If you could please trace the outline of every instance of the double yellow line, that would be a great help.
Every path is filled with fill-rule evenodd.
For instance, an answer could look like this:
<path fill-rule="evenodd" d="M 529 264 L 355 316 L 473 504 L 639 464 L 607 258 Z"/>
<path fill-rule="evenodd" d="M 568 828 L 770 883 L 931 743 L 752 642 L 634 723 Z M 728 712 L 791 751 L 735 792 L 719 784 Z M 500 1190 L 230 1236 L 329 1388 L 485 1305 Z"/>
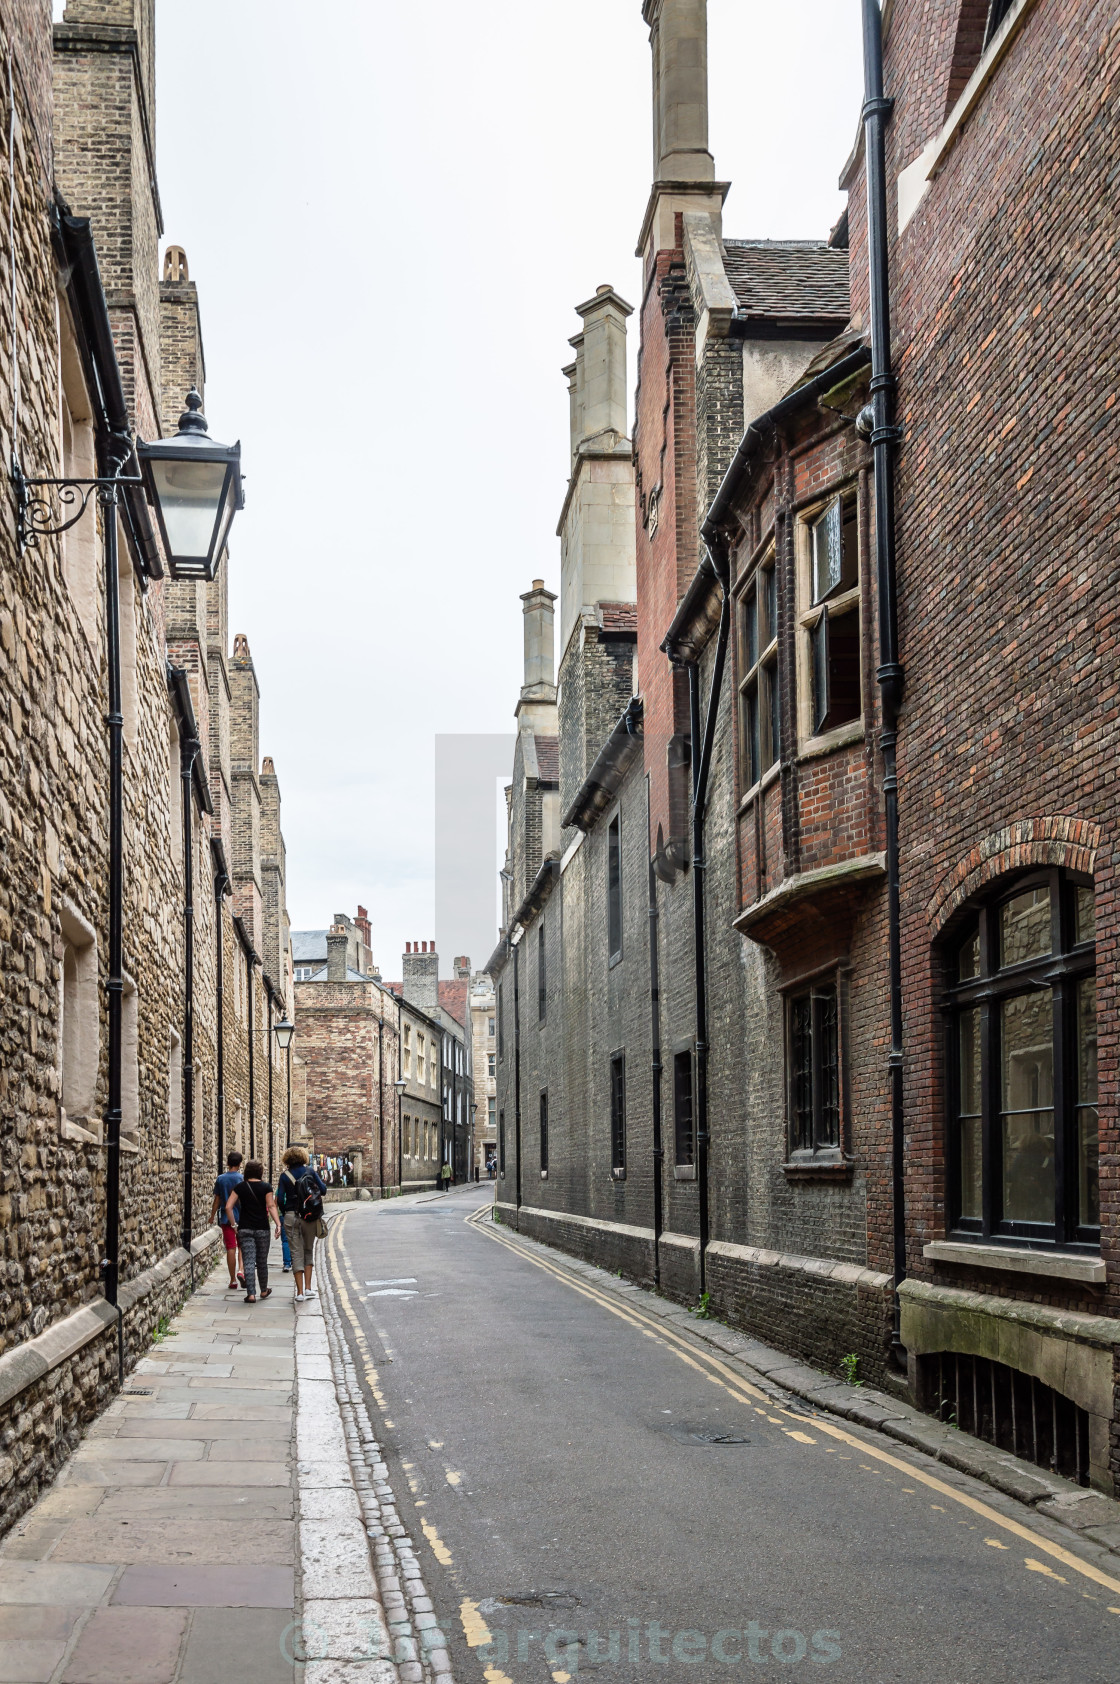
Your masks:
<path fill-rule="evenodd" d="M 485 1204 L 466 1219 L 467 1224 L 665 1347 L 687 1365 L 778 1426 L 795 1442 L 812 1445 L 817 1441 L 804 1428 L 852 1448 L 860 1454 L 893 1469 L 974 1514 L 993 1527 L 1020 1540 L 1084 1578 L 1120 1596 L 1120 1581 L 1035 1531 L 913 1464 L 875 1446 L 816 1415 L 807 1415 L 778 1404 L 716 1357 L 698 1349 L 691 1341 L 631 1305 L 618 1304 L 613 1297 L 578 1279 L 567 1269 L 541 1257 L 489 1220 L 493 1208 Z M 1028 1570 L 1061 1579 L 1052 1569 L 1032 1558 L 1024 1558 Z M 798 1423 L 797 1428 L 784 1427 L 782 1418 Z M 995 1547 L 1007 1548 L 996 1540 L 984 1540 Z M 1120 1605 L 1108 1610 L 1120 1615 Z"/>

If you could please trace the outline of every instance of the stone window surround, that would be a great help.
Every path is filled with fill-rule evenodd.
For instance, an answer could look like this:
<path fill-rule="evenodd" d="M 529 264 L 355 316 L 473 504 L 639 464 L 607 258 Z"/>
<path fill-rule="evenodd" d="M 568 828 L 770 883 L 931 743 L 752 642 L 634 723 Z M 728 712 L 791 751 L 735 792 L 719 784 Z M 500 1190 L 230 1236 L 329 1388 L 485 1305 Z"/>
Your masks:
<path fill-rule="evenodd" d="M 58 1052 L 57 1065 L 60 1081 L 59 1125 L 61 1138 L 79 1143 L 100 1144 L 102 1135 L 101 1121 L 93 1117 L 100 1058 L 100 1017 L 98 947 L 95 929 L 68 899 L 58 900 L 59 924 L 64 946 L 60 963 Z M 71 1014 L 77 1017 L 76 1024 L 67 1025 L 66 998 L 67 948 L 73 956 L 75 973 Z M 67 1059 L 67 1036 L 71 1054 Z"/>
<path fill-rule="evenodd" d="M 863 695 L 864 661 L 860 660 L 861 714 L 817 734 L 812 728 L 812 631 L 822 615 L 854 611 L 858 617 L 858 646 L 862 654 L 868 627 L 865 621 L 862 586 L 869 517 L 860 489 L 860 476 L 854 475 L 830 487 L 827 494 L 798 510 L 795 528 L 795 561 L 796 595 L 795 706 L 798 759 L 812 758 L 863 738 L 867 727 L 867 697 Z M 845 504 L 854 498 L 857 509 L 857 584 L 822 605 L 812 601 L 812 527 L 826 509 L 838 496 Z"/>

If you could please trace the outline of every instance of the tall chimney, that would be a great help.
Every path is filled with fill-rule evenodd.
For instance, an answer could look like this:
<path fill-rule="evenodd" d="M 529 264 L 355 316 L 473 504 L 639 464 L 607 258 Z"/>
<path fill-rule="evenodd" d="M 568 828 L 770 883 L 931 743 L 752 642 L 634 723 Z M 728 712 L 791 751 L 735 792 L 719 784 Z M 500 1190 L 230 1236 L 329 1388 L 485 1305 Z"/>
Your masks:
<path fill-rule="evenodd" d="M 555 700 L 554 627 L 554 606 L 557 596 L 545 589 L 542 579 L 533 580 L 531 591 L 522 595 L 524 619 L 524 682 L 521 695 L 522 701 Z"/>
<path fill-rule="evenodd" d="M 415 942 L 408 945 L 402 959 L 402 989 L 404 1000 L 433 1017 L 437 1012 L 439 1007 L 438 970 L 438 956 L 435 950 L 435 943 L 431 942 L 431 951 L 427 951 L 428 944 L 424 943 L 425 951 L 421 951 L 421 943 Z"/>
<path fill-rule="evenodd" d="M 714 161 L 708 149 L 707 22 L 706 0 L 643 0 L 643 18 L 650 27 L 653 64 L 653 111 L 654 181 L 695 182 L 714 180 Z"/>
<path fill-rule="evenodd" d="M 650 30 L 653 82 L 653 190 L 639 240 L 638 254 L 649 260 L 656 251 L 673 247 L 674 214 L 685 210 L 710 212 L 718 225 L 728 184 L 715 182 L 715 164 L 708 146 L 707 0 L 643 0 L 642 15 Z"/>
<path fill-rule="evenodd" d="M 330 926 L 327 938 L 328 963 L 327 968 L 327 981 L 334 983 L 347 981 L 348 933 L 345 924 L 335 923 Z"/>
<path fill-rule="evenodd" d="M 626 320 L 633 312 L 632 307 L 615 292 L 612 286 L 605 284 L 598 287 L 594 297 L 575 308 L 584 323 L 583 332 L 570 341 L 577 353 L 571 383 L 578 393 L 578 403 L 572 403 L 572 442 L 573 458 L 580 444 L 611 432 L 617 436 L 615 442 L 628 438 L 627 395 Z"/>

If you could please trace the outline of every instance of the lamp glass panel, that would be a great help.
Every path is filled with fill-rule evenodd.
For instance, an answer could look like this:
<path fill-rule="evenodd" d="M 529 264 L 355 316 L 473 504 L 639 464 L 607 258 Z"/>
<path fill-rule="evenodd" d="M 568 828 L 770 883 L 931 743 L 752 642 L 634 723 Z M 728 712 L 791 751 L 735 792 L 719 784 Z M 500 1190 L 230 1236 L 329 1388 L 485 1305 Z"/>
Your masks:
<path fill-rule="evenodd" d="M 163 523 L 172 555 L 182 557 L 208 557 L 227 472 L 225 463 L 167 461 L 156 459 L 151 465 L 153 479 L 159 500 Z"/>

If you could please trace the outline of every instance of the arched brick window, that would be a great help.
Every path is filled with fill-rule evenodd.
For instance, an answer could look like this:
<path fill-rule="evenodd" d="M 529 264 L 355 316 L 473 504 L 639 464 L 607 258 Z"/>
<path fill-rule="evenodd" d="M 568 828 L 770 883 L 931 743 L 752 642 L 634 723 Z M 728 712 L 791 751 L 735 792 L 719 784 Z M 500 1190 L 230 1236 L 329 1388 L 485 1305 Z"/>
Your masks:
<path fill-rule="evenodd" d="M 951 1225 L 962 1235 L 1096 1250 L 1099 1244 L 1094 896 L 1091 879 L 1053 866 L 993 885 L 968 919 L 955 925 L 947 950 L 949 1165 Z"/>

